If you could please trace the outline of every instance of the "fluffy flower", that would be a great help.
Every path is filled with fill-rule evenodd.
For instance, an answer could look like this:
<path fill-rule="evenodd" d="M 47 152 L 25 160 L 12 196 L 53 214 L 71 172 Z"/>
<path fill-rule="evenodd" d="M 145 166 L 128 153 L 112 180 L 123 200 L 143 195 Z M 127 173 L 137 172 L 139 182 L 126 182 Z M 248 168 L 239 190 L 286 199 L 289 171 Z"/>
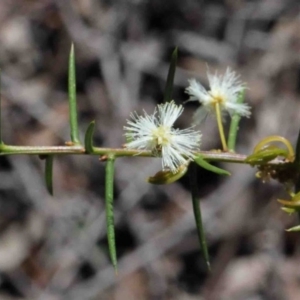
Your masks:
<path fill-rule="evenodd" d="M 153 114 L 149 115 L 144 111 L 144 115 L 140 116 L 133 112 L 130 116 L 132 120 L 127 120 L 127 126 L 123 127 L 126 131 L 125 135 L 128 140 L 131 140 L 124 146 L 129 149 L 150 150 L 156 156 L 162 156 L 162 169 L 176 173 L 179 167 L 184 164 L 187 164 L 189 160 L 193 160 L 194 156 L 194 151 L 199 150 L 201 136 L 200 132 L 193 130 L 193 128 L 189 128 L 182 130 L 173 128 L 174 123 L 183 112 L 183 108 L 181 105 L 177 106 L 173 101 L 158 105 Z"/>
<path fill-rule="evenodd" d="M 228 68 L 223 76 L 216 73 L 214 75 L 208 72 L 209 89 L 207 90 L 199 83 L 194 79 L 189 79 L 189 85 L 185 91 L 190 97 L 189 97 L 188 101 L 199 101 L 202 105 L 196 112 L 194 118 L 196 123 L 200 123 L 204 116 L 208 113 L 215 113 L 215 104 L 218 103 L 222 112 L 227 111 L 231 116 L 235 113 L 237 113 L 241 116 L 249 117 L 251 114 L 249 105 L 242 103 L 238 103 L 238 99 L 239 93 L 245 89 L 245 84 L 239 80 L 239 76 L 235 72 L 230 70 L 230 68 Z"/>

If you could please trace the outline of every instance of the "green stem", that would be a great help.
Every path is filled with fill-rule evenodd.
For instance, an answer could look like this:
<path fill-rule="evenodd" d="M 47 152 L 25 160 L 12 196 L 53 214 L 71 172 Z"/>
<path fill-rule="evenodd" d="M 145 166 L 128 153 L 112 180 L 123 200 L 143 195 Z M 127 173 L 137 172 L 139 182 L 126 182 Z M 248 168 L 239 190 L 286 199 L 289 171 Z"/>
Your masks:
<path fill-rule="evenodd" d="M 236 141 L 237 137 L 237 133 L 239 129 L 239 123 L 241 118 L 240 114 L 236 113 L 232 116 L 229 132 L 228 139 L 228 147 L 229 151 L 234 152 L 235 150 Z M 245 94 L 245 90 L 244 90 L 240 92 L 240 93 L 237 100 L 237 103 L 240 104 L 244 102 Z"/>
<path fill-rule="evenodd" d="M 84 154 L 85 150 L 83 147 L 79 146 L 17 146 L 5 145 L 1 145 L 0 148 L 0 155 L 22 155 L 20 154 L 36 155 L 59 154 L 57 155 L 74 154 Z"/>
<path fill-rule="evenodd" d="M 223 151 L 228 151 L 228 150 L 225 137 L 223 125 L 222 121 L 222 117 L 221 112 L 220 105 L 218 102 L 216 103 L 215 104 L 216 115 L 218 127 L 221 141 L 222 143 Z"/>
<path fill-rule="evenodd" d="M 75 59 L 74 46 L 72 43 L 69 58 L 68 80 L 68 84 L 69 106 L 69 116 L 70 120 L 71 136 L 71 141 L 76 145 L 80 145 L 78 126 L 77 113 L 76 92 L 76 78 Z"/>
<path fill-rule="evenodd" d="M 85 147 L 79 146 L 18 146 L 2 145 L 0 148 L 0 155 L 19 155 L 23 154 L 32 155 L 45 155 L 49 154 L 62 155 L 72 154 L 77 155 L 97 155 L 95 156 L 112 154 L 116 157 L 154 157 L 151 151 L 131 150 L 120 148 L 103 148 L 93 147 L 93 153 L 86 153 Z M 194 156 L 201 155 L 203 159 L 206 159 L 210 161 L 217 161 L 237 163 L 242 163 L 247 164 L 245 160 L 247 156 L 245 155 L 234 153 L 223 153 L 211 151 L 196 152 Z"/>

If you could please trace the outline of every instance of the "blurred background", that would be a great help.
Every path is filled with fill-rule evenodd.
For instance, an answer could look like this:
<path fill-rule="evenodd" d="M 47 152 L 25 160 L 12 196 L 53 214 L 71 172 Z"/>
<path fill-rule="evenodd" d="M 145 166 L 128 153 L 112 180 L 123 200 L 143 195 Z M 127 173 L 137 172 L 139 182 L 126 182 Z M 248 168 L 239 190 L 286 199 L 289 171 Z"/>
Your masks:
<path fill-rule="evenodd" d="M 213 271 L 208 273 L 200 251 L 193 217 L 188 177 L 165 187 L 147 184 L 145 179 L 158 171 L 161 165 L 159 159 L 122 158 L 116 161 L 115 188 L 115 215 L 119 276 L 114 275 L 107 252 L 104 198 L 104 164 L 95 156 L 55 156 L 54 175 L 54 198 L 48 195 L 43 181 L 44 163 L 36 156 L 11 156 L 0 158 L 0 300 L 74 300 L 97 299 L 128 300 L 159 299 L 289 300 L 300 299 L 300 233 L 286 233 L 285 229 L 297 224 L 297 219 L 282 212 L 276 200 L 287 197 L 282 187 L 276 182 L 263 183 L 255 178 L 255 169 L 242 165 L 220 164 L 233 174 L 229 179 L 198 169 L 202 211 Z M 70 139 L 67 96 L 67 65 L 71 41 L 75 45 L 76 57 L 79 120 L 82 139 L 90 120 L 96 120 L 95 145 L 109 147 L 120 147 L 124 143 L 123 128 L 131 111 L 152 113 L 156 104 L 162 101 L 170 56 L 176 46 L 180 49 L 173 96 L 178 105 L 188 99 L 184 91 L 188 79 L 194 77 L 207 86 L 206 69 L 222 73 L 229 66 L 241 75 L 241 79 L 247 83 L 246 101 L 252 106 L 252 117 L 241 122 L 236 152 L 249 154 L 260 139 L 273 134 L 283 135 L 295 145 L 300 125 L 300 4 L 298 0 L 210 0 L 80 0 L 72 1 L 0 0 L 0 62 L 2 82 L 2 109 L 4 142 L 15 145 L 61 145 Z M 214 118 L 208 117 L 200 128 L 203 134 L 202 150 L 221 148 Z M 187 128 L 198 103 L 186 103 L 186 109 L 177 126 Z"/>

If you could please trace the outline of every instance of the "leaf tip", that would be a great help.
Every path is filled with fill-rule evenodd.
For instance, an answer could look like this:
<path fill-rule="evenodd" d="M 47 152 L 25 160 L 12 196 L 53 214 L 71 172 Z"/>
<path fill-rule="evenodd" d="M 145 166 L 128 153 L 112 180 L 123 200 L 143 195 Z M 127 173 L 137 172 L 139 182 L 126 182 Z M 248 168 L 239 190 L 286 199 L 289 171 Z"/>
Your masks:
<path fill-rule="evenodd" d="M 173 51 L 173 55 L 176 56 L 177 59 L 178 53 L 178 46 L 176 46 Z"/>
<path fill-rule="evenodd" d="M 118 270 L 117 265 L 112 266 L 114 267 L 115 275 L 118 276 Z"/>
<path fill-rule="evenodd" d="M 74 54 L 74 44 L 72 41 L 70 49 L 70 54 Z"/>
<path fill-rule="evenodd" d="M 208 261 L 206 261 L 207 268 L 210 273 L 212 271 L 210 262 Z"/>
<path fill-rule="evenodd" d="M 51 155 L 47 155 L 45 158 L 45 176 L 46 188 L 48 192 L 52 197 L 53 195 L 53 156 Z"/>

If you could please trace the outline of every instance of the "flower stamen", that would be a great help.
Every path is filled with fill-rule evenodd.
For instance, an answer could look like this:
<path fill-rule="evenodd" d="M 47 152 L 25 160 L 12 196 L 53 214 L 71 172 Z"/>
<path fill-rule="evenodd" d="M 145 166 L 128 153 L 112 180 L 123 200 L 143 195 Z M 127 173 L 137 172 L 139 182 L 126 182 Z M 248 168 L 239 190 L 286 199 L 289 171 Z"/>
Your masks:
<path fill-rule="evenodd" d="M 223 76 L 217 74 L 212 74 L 208 72 L 209 89 L 207 89 L 194 79 L 189 80 L 189 85 L 185 91 L 189 96 L 188 101 L 199 101 L 202 105 L 196 112 L 194 115 L 194 123 L 198 124 L 203 120 L 207 113 L 213 113 L 216 115 L 219 133 L 224 151 L 228 149 L 225 138 L 222 122 L 222 115 L 223 111 L 227 111 L 232 117 L 236 114 L 248 117 L 251 115 L 250 108 L 247 104 L 238 102 L 239 95 L 245 88 L 245 84 L 241 82 L 238 75 L 228 68 Z"/>
<path fill-rule="evenodd" d="M 180 105 L 178 106 L 172 101 L 159 105 L 152 115 L 148 115 L 145 111 L 143 116 L 139 116 L 135 113 L 130 115 L 133 120 L 126 120 L 129 126 L 125 126 L 126 133 L 125 134 L 126 138 L 130 138 L 130 142 L 126 143 L 125 147 L 129 149 L 135 149 L 148 150 L 152 151 L 153 155 L 162 157 L 162 167 L 163 171 L 169 171 L 176 174 L 181 166 L 187 164 L 195 158 L 195 151 L 199 150 L 201 135 L 199 131 L 195 131 L 192 127 L 182 130 L 173 128 L 173 125 L 178 117 L 182 114 L 184 108 Z"/>

